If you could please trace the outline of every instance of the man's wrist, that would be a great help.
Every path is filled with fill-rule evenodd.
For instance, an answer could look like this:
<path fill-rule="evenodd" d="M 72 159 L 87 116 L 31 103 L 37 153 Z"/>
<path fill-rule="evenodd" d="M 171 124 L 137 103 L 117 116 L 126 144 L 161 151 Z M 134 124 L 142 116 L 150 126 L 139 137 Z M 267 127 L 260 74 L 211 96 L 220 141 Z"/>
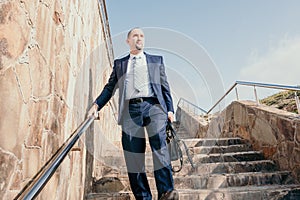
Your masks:
<path fill-rule="evenodd" d="M 93 106 L 94 106 L 97 111 L 99 111 L 99 105 L 98 104 L 94 102 Z"/>

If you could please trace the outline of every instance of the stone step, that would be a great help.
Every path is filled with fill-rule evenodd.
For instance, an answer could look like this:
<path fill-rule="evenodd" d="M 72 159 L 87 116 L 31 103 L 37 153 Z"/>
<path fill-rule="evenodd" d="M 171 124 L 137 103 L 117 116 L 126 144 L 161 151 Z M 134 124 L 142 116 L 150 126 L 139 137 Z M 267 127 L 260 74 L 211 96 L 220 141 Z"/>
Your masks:
<path fill-rule="evenodd" d="M 222 154 L 218 153 L 214 154 L 196 154 L 192 156 L 192 161 L 193 159 L 194 164 L 199 165 L 206 163 L 212 163 L 233 162 L 254 161 L 264 160 L 264 156 L 261 152 L 253 151 L 246 151 L 248 152 L 227 153 Z M 103 161 L 107 166 L 116 167 L 120 168 L 121 166 L 125 167 L 125 161 L 123 156 L 106 156 L 103 160 Z M 147 169 L 148 168 L 153 168 L 153 164 L 152 157 L 151 153 L 146 153 L 145 161 Z M 183 157 L 185 165 L 189 165 L 189 162 L 187 157 L 185 153 L 184 153 Z M 173 165 L 179 165 L 179 161 L 174 161 L 176 162 L 172 162 Z"/>
<path fill-rule="evenodd" d="M 134 198 L 134 194 L 133 196 L 132 192 L 113 192 L 109 193 L 92 193 L 88 194 L 85 198 L 87 200 L 133 200 Z"/>
<path fill-rule="evenodd" d="M 193 159 L 192 157 L 194 163 L 209 163 L 224 162 L 251 161 L 260 160 L 264 160 L 264 156 L 261 152 L 255 151 L 249 151 L 245 152 L 227 153 L 222 154 L 224 153 L 206 154 L 197 154 L 193 155 Z"/>
<path fill-rule="evenodd" d="M 225 146 L 241 144 L 245 144 L 246 142 L 246 141 L 240 138 L 206 138 L 201 140 L 195 145 L 196 147 L 203 146 Z"/>
<path fill-rule="evenodd" d="M 240 152 L 250 151 L 251 149 L 251 147 L 249 145 L 245 144 L 237 144 L 239 145 L 221 146 L 209 146 L 195 147 L 191 147 L 189 148 L 192 153 L 195 154 L 210 154 L 223 153 Z"/>
<path fill-rule="evenodd" d="M 230 162 L 208 163 L 203 163 L 197 164 L 195 168 L 192 168 L 190 164 L 185 163 L 181 171 L 177 173 L 175 173 L 175 177 L 177 175 L 187 175 L 208 174 L 218 174 L 229 173 L 227 174 L 234 173 L 255 172 L 271 172 L 278 171 L 278 167 L 275 165 L 273 161 L 269 160 L 260 160 L 258 161 L 254 161 L 234 162 Z"/>
<path fill-rule="evenodd" d="M 120 155 L 119 153 L 118 155 L 112 156 L 105 156 L 102 161 L 105 165 L 112 167 L 116 166 L 114 167 L 126 166 L 124 156 L 123 158 L 123 154 Z"/>
<path fill-rule="evenodd" d="M 290 184 L 294 183 L 290 172 L 285 172 L 287 171 L 281 172 L 277 172 L 265 173 L 257 172 L 233 174 L 209 174 L 203 175 L 181 176 L 175 176 L 174 178 L 175 188 L 179 189 L 183 189 L 187 188 L 192 189 L 212 189 L 232 187 L 259 185 Z"/>
<path fill-rule="evenodd" d="M 105 150 L 104 157 L 105 158 L 106 157 L 120 155 L 118 156 L 123 156 L 123 150 L 122 149 L 118 149 L 116 148 L 112 150 Z"/>
<path fill-rule="evenodd" d="M 247 144 L 241 144 L 226 146 L 203 146 L 199 147 L 191 146 L 196 144 L 200 141 L 199 140 L 195 141 L 188 140 L 187 145 L 188 146 L 191 153 L 194 154 L 220 154 L 238 152 L 243 152 L 250 151 L 251 149 L 251 147 Z M 108 150 L 105 152 L 105 156 L 104 159 L 108 158 L 108 160 L 111 160 L 110 156 L 111 157 L 115 157 L 116 155 L 123 156 L 123 150 L 119 149 L 114 149 L 116 150 Z M 148 153 L 149 155 L 151 151 L 147 151 Z"/>
<path fill-rule="evenodd" d="M 251 150 L 251 145 L 247 144 L 245 141 L 240 138 L 193 138 L 191 139 L 181 139 L 184 141 L 188 148 L 195 151 L 195 153 L 223 153 L 234 152 Z M 123 152 L 121 142 L 115 141 L 114 143 L 115 147 L 110 150 L 106 150 L 104 155 L 108 156 L 123 155 Z M 146 152 L 151 152 L 150 146 L 148 140 L 146 140 Z"/>
<path fill-rule="evenodd" d="M 191 189 L 177 189 L 179 195 L 179 199 L 184 200 L 184 199 L 199 200 L 254 200 L 252 199 L 259 200 L 300 200 L 300 185 L 268 185 L 266 186 L 257 186 L 235 187 L 230 188 L 208 189 L 199 189 L 195 190 Z M 128 192 L 110 193 L 91 193 L 86 196 L 86 200 L 133 200 L 135 199 L 132 193 L 129 190 Z M 156 189 L 152 191 L 153 200 L 157 200 L 157 194 Z"/>
<path fill-rule="evenodd" d="M 294 200 L 300 199 L 300 185 L 272 185 L 270 186 L 251 186 L 231 188 L 225 188 L 210 190 L 198 190 L 186 189 L 178 190 L 179 194 L 179 199 L 205 200 L 281 200 L 285 199 Z"/>
<path fill-rule="evenodd" d="M 222 146 L 239 145 L 243 145 L 241 144 L 247 145 L 250 147 L 252 146 L 248 144 L 247 143 L 246 141 L 242 139 L 237 137 L 232 137 L 234 138 L 191 138 L 181 139 L 186 143 L 187 147 L 194 147 L 213 146 Z M 115 141 L 113 144 L 115 145 L 116 149 L 121 150 L 122 150 L 122 146 L 120 141 Z M 146 143 L 146 147 L 150 147 L 148 140 L 147 138 Z"/>
<path fill-rule="evenodd" d="M 182 139 L 186 144 L 189 147 L 193 147 L 210 146 L 225 146 L 243 144 L 247 144 L 247 142 L 246 141 L 242 139 L 237 137 L 232 137 L 234 138 L 196 138 Z"/>
<path fill-rule="evenodd" d="M 174 176 L 174 183 L 176 189 L 213 189 L 235 187 L 251 186 L 270 185 L 275 185 L 294 184 L 294 182 L 291 173 L 286 171 L 277 171 L 279 172 L 263 173 L 259 172 L 253 173 L 254 172 L 249 173 L 229 174 L 205 174 L 201 175 L 181 176 Z M 148 181 L 151 189 L 155 190 L 156 186 L 154 177 L 148 177 Z M 126 179 L 128 178 L 123 178 Z"/>
<path fill-rule="evenodd" d="M 204 175 L 198 176 L 199 175 L 189 176 L 184 176 L 180 177 L 178 176 L 174 177 L 175 188 L 179 189 L 183 189 L 187 188 L 192 189 L 215 189 L 220 188 L 250 186 L 257 185 L 257 186 L 261 185 L 286 184 L 290 184 L 294 183 L 292 176 L 289 172 L 276 172 L 272 173 L 250 173 L 230 174 L 219 175 L 221 174 Z M 154 178 L 149 178 L 149 183 L 151 188 L 155 190 L 155 183 Z"/>
<path fill-rule="evenodd" d="M 122 154 L 118 154 L 113 156 L 107 156 L 103 157 L 103 160 L 102 160 L 106 165 L 111 166 L 115 166 L 119 167 L 122 166 L 126 166 L 125 161 L 125 157 L 124 159 L 123 152 Z M 145 157 L 145 162 L 147 166 L 152 166 L 153 164 L 152 153 L 150 152 L 146 152 Z"/>
<path fill-rule="evenodd" d="M 252 172 L 262 172 L 260 173 L 269 172 L 273 172 L 278 171 L 278 167 L 275 165 L 273 161 L 267 160 L 262 160 L 258 161 L 231 162 L 223 163 L 209 163 L 197 164 L 193 169 L 190 164 L 184 164 L 182 169 L 180 172 L 174 173 L 174 177 L 181 176 L 203 175 L 208 174 L 234 174 Z M 127 171 L 126 166 L 119 166 L 118 168 L 119 172 L 118 177 L 121 178 L 127 178 Z M 146 166 L 146 172 L 148 177 L 153 177 L 153 167 L 151 166 Z"/>

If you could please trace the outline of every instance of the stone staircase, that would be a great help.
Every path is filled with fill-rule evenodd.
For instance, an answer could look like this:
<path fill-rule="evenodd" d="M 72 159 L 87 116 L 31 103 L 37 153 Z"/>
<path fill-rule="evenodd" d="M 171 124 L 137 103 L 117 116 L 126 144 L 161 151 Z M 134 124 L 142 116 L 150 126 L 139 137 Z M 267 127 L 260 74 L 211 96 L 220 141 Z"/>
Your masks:
<path fill-rule="evenodd" d="M 274 162 L 270 160 L 266 160 L 261 152 L 253 151 L 250 144 L 246 141 L 240 138 L 219 138 L 191 139 L 185 138 L 184 140 L 188 147 L 196 167 L 192 168 L 185 156 L 183 169 L 178 173 L 174 173 L 175 188 L 179 191 L 180 199 L 205 200 L 278 200 L 293 200 L 300 199 L 300 185 L 296 184 L 290 172 L 286 171 L 280 171 Z M 126 187 L 122 191 L 108 192 L 100 192 L 87 194 L 87 200 L 114 199 L 118 200 L 129 199 L 135 199 L 129 189 L 125 163 L 120 150 L 120 153 L 113 152 L 112 155 L 107 157 L 106 163 L 112 166 L 117 166 L 118 173 L 114 180 L 117 180 Z M 156 199 L 155 181 L 151 171 L 151 165 L 152 161 L 151 154 L 147 153 L 146 157 L 148 180 L 152 189 L 153 199 Z M 184 129 L 179 126 L 178 133 L 179 137 L 184 138 L 185 133 Z"/>

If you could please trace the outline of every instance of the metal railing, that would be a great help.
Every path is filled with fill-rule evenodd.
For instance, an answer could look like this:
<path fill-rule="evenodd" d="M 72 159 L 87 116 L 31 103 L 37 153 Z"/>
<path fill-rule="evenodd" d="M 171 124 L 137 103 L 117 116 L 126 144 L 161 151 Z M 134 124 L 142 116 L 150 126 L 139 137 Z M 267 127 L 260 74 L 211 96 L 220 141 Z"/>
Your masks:
<path fill-rule="evenodd" d="M 33 179 L 15 198 L 15 200 L 18 199 L 30 200 L 35 198 L 40 192 L 50 179 L 56 170 L 60 165 L 66 156 L 80 137 L 87 129 L 95 119 L 95 115 L 93 115 L 89 117 L 80 125 L 60 148 L 57 152 L 44 166 Z"/>
<path fill-rule="evenodd" d="M 186 102 L 187 103 L 195 110 L 196 110 L 206 113 L 204 114 L 208 114 L 211 113 L 214 108 L 234 89 L 235 89 L 237 101 L 239 98 L 237 88 L 238 85 L 251 86 L 254 88 L 254 93 L 256 101 L 259 105 L 259 100 L 257 94 L 256 88 L 259 87 L 264 88 L 277 89 L 286 90 L 295 91 L 295 99 L 298 112 L 300 115 L 300 103 L 299 98 L 297 95 L 296 91 L 300 91 L 300 86 L 291 86 L 287 85 L 271 84 L 254 82 L 240 81 L 236 81 L 225 93 L 208 111 L 206 111 L 198 106 L 182 98 L 179 100 L 178 105 L 182 104 L 182 102 Z M 196 114 L 195 111 L 194 114 Z M 189 107 L 187 108 L 190 109 Z"/>
<path fill-rule="evenodd" d="M 186 107 L 188 112 L 193 112 L 194 115 L 199 115 L 204 113 L 207 114 L 207 111 L 196 105 L 192 103 L 184 98 L 181 97 L 178 102 L 177 105 L 177 107 L 184 106 L 182 107 Z"/>

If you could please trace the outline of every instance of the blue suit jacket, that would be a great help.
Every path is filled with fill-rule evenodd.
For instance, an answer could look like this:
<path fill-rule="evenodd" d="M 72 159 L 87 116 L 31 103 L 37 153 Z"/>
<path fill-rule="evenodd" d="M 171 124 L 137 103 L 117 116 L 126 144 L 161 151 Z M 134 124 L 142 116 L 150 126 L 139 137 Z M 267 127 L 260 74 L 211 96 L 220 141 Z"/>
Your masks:
<path fill-rule="evenodd" d="M 169 111 L 174 112 L 173 103 L 168 82 L 167 81 L 167 77 L 165 73 L 165 68 L 162 56 L 150 55 L 145 53 L 148 69 L 150 79 L 150 83 L 154 93 L 158 100 L 164 112 L 166 113 Z M 117 88 L 119 88 L 119 106 L 118 123 L 121 124 L 124 111 L 127 105 L 125 105 L 125 84 L 126 74 L 128 62 L 130 56 L 128 56 L 115 60 L 113 70 L 107 83 L 101 93 L 97 98 L 95 102 L 99 107 L 99 110 L 108 102 L 114 93 Z"/>

